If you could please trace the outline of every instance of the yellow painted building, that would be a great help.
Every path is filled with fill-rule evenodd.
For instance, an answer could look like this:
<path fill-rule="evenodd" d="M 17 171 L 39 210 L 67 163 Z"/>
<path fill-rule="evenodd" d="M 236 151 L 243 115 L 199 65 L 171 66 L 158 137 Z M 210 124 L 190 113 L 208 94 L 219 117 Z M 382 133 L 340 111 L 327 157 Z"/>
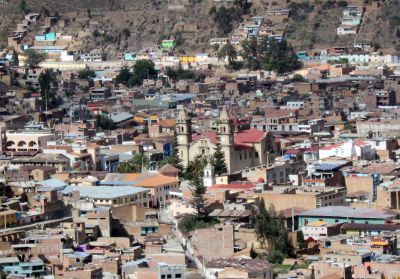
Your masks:
<path fill-rule="evenodd" d="M 5 223 L 9 226 L 17 223 L 16 212 L 11 210 L 7 210 L 5 211 L 0 211 L 0 229 L 5 228 Z"/>
<path fill-rule="evenodd" d="M 184 63 L 197 62 L 197 57 L 195 56 L 180 56 L 179 59 L 179 61 Z"/>
<path fill-rule="evenodd" d="M 134 116 L 134 121 L 142 125 L 148 124 L 149 120 L 151 124 L 156 124 L 159 122 L 159 118 L 157 114 L 151 114 L 149 115 L 139 113 Z"/>

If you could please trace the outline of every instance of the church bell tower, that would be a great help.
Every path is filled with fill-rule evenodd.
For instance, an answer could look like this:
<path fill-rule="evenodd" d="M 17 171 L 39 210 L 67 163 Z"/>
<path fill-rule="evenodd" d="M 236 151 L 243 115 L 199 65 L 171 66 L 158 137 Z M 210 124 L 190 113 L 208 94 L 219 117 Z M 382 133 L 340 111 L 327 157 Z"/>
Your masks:
<path fill-rule="evenodd" d="M 186 167 L 189 161 L 189 153 L 192 133 L 191 128 L 191 119 L 188 115 L 184 108 L 182 108 L 179 112 L 175 127 L 176 131 L 178 146 L 177 145 L 179 159 L 180 158 L 182 161 L 184 166 Z"/>
<path fill-rule="evenodd" d="M 218 130 L 218 135 L 225 158 L 225 160 L 228 170 L 228 174 L 233 170 L 233 166 L 234 158 L 233 160 L 234 144 L 234 129 L 233 125 L 232 120 L 226 107 L 224 106 L 220 114 L 218 125 L 217 124 Z"/>

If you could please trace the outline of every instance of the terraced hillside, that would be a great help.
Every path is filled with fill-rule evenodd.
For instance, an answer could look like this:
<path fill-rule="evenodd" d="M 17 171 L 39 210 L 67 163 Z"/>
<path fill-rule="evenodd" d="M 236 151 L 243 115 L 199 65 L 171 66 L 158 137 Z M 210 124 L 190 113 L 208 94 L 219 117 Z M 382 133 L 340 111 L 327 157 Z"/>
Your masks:
<path fill-rule="evenodd" d="M 98 48 L 106 52 L 112 57 L 122 52 L 154 47 L 164 38 L 175 38 L 179 43 L 176 52 L 181 54 L 202 51 L 214 51 L 208 44 L 209 38 L 213 37 L 230 36 L 220 29 L 210 11 L 213 6 L 219 6 L 224 5 L 213 0 L 71 0 L 67 1 L 55 0 L 4 0 L 7 4 L 0 3 L 0 46 L 5 46 L 7 34 L 16 27 L 24 12 L 40 12 L 52 15 L 56 15 L 64 19 L 66 24 L 62 31 L 80 38 L 74 42 L 73 48 L 88 50 Z M 233 28 L 237 26 L 240 20 L 251 15 L 257 15 L 266 16 L 268 9 L 283 8 L 289 8 L 291 12 L 286 34 L 286 38 L 298 49 L 307 49 L 328 47 L 334 45 L 341 45 L 352 47 L 355 41 L 367 41 L 371 43 L 378 49 L 400 50 L 400 0 L 264 0 L 253 0 L 252 4 L 245 14 L 241 14 L 230 22 Z M 336 29 L 340 24 L 343 8 L 348 5 L 365 6 L 365 14 L 358 35 L 336 36 Z M 239 7 L 234 3 L 225 3 L 227 7 Z"/>

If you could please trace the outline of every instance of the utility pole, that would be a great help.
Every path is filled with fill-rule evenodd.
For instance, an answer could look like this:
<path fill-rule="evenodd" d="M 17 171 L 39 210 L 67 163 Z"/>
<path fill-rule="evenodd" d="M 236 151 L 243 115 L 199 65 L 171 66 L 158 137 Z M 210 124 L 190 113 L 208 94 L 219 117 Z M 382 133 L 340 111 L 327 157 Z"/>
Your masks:
<path fill-rule="evenodd" d="M 294 209 L 292 206 L 291 211 L 292 225 L 292 232 L 296 231 L 295 230 L 295 226 L 294 213 Z"/>
<path fill-rule="evenodd" d="M 45 105 L 46 113 L 47 115 L 48 105 L 47 90 L 48 89 L 45 89 Z M 46 120 L 47 122 L 47 118 L 46 116 Z"/>

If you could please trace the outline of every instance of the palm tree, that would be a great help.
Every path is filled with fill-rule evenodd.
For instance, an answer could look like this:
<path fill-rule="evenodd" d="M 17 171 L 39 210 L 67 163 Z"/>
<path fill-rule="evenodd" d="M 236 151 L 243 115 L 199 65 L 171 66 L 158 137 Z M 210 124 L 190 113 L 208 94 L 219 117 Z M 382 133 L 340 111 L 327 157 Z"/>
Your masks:
<path fill-rule="evenodd" d="M 149 164 L 149 160 L 147 156 L 143 153 L 138 153 L 138 154 L 128 161 L 120 163 L 118 167 L 118 172 L 123 173 L 141 173 L 144 168 L 148 168 Z"/>
<path fill-rule="evenodd" d="M 203 156 L 197 156 L 194 160 L 189 162 L 185 170 L 184 177 L 188 180 L 192 180 L 196 177 L 201 177 L 203 176 L 204 168 L 206 167 L 207 163 L 207 158 Z"/>

